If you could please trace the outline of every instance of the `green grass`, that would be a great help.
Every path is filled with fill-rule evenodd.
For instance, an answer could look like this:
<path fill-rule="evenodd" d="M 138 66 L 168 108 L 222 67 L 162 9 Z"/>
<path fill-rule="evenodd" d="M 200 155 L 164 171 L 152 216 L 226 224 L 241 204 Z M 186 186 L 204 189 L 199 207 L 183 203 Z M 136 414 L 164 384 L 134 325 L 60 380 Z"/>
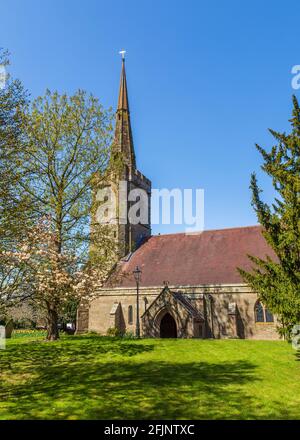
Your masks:
<path fill-rule="evenodd" d="M 22 332 L 8 341 L 6 350 L 0 350 L 0 419 L 107 419 L 111 418 L 132 419 L 269 419 L 300 418 L 300 359 L 290 345 L 284 342 L 236 340 L 123 340 L 92 335 L 76 336 L 65 336 L 59 341 L 54 343 L 44 342 L 44 337 L 35 332 L 26 334 Z"/>

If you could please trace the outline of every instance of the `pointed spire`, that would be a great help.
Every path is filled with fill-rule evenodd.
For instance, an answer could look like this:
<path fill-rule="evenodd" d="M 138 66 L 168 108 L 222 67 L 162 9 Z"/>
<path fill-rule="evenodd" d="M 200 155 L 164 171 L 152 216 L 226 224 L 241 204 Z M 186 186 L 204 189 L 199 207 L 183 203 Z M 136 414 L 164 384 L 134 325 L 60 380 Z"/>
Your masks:
<path fill-rule="evenodd" d="M 122 67 L 121 72 L 120 85 L 118 103 L 118 111 L 121 110 L 125 110 L 129 112 L 128 94 L 127 87 L 126 75 L 125 66 L 125 58 L 122 58 Z"/>
<path fill-rule="evenodd" d="M 122 57 L 122 65 L 119 91 L 118 106 L 116 114 L 116 124 L 114 146 L 114 150 L 122 153 L 122 157 L 125 164 L 130 168 L 136 168 L 136 164 L 130 119 L 129 104 L 127 86 L 125 66 L 125 56 L 124 58 L 125 51 L 121 51 Z"/>

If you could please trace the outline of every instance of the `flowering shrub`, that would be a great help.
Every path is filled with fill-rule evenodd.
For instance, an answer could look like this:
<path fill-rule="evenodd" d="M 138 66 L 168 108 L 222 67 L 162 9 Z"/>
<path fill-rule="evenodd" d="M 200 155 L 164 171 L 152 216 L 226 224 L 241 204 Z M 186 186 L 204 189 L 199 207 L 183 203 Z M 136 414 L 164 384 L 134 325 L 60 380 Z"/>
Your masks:
<path fill-rule="evenodd" d="M 24 294 L 38 306 L 45 310 L 47 322 L 47 339 L 57 339 L 59 335 L 58 332 L 58 316 L 60 311 L 71 301 L 75 302 L 79 305 L 95 297 L 96 287 L 100 285 L 100 282 L 104 275 L 104 271 L 101 272 L 99 268 L 93 268 L 88 264 L 83 265 L 78 257 L 70 251 L 66 251 L 62 252 L 57 236 L 57 232 L 53 225 L 50 217 L 44 217 L 28 234 L 16 251 L 9 251 L 2 252 L 2 256 L 9 263 L 10 267 L 22 270 L 23 275 L 21 287 L 19 291 L 14 293 L 15 298 L 24 296 Z"/>

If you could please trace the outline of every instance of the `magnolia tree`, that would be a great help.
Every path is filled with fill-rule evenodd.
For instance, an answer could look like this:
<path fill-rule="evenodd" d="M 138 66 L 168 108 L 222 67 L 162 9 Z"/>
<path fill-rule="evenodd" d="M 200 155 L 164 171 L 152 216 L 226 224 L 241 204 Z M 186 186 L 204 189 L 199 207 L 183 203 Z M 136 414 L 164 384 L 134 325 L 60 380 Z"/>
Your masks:
<path fill-rule="evenodd" d="M 28 234 L 19 247 L 17 251 L 3 252 L 1 257 L 6 259 L 11 269 L 22 273 L 22 285 L 11 293 L 12 299 L 19 300 L 26 297 L 44 311 L 47 324 L 47 340 L 55 340 L 59 338 L 58 321 L 59 314 L 71 299 L 79 304 L 95 298 L 97 289 L 106 277 L 111 265 L 107 258 L 105 265 L 92 267 L 88 264 L 83 265 L 78 256 L 68 252 L 62 253 L 57 250 L 57 232 L 53 226 L 53 222 L 48 218 L 43 218 Z"/>

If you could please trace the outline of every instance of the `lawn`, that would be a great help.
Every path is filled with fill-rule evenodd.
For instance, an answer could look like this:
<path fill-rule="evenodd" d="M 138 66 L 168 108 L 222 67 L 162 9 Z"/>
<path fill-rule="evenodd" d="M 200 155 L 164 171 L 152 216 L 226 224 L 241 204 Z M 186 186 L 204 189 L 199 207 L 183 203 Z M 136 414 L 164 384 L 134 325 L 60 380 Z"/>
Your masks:
<path fill-rule="evenodd" d="M 300 418 L 300 359 L 290 345 L 284 342 L 237 340 L 123 340 L 92 335 L 74 336 L 65 336 L 58 342 L 51 343 L 43 341 L 43 335 L 31 333 L 24 335 L 18 335 L 8 341 L 6 350 L 0 350 L 0 371 L 1 377 L 0 400 L 0 419 L 170 419 L 271 419 Z"/>

